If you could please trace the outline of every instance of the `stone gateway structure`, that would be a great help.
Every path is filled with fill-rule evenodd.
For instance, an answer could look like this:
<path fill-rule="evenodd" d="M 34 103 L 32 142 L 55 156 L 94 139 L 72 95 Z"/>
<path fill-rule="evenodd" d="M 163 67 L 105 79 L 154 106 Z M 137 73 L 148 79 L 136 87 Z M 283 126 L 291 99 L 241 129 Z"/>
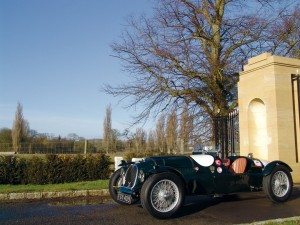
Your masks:
<path fill-rule="evenodd" d="M 300 60 L 272 55 L 269 53 L 265 53 L 248 60 L 248 64 L 244 66 L 244 71 L 240 73 L 240 79 L 238 84 L 240 141 L 240 155 L 246 155 L 252 152 L 254 157 L 271 161 L 274 160 L 282 160 L 292 167 L 293 171 L 293 178 L 294 182 L 300 182 L 300 117 L 299 113 L 300 93 L 300 74 Z"/>

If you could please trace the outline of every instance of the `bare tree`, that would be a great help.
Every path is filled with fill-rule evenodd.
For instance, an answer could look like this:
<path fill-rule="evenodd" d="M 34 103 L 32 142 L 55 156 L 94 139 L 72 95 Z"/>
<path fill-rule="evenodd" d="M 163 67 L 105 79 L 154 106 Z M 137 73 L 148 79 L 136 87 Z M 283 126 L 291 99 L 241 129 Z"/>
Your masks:
<path fill-rule="evenodd" d="M 294 44 L 286 45 L 284 40 L 276 42 L 276 49 L 274 49 L 274 38 L 270 39 L 270 33 L 280 15 L 285 14 L 289 19 L 288 14 L 295 1 L 288 1 L 262 0 L 245 1 L 237 0 L 159 0 L 153 18 L 142 16 L 136 19 L 132 18 L 129 22 L 129 28 L 124 33 L 120 41 L 112 45 L 114 56 L 120 59 L 124 64 L 124 68 L 129 72 L 132 82 L 113 87 L 109 84 L 105 88 L 105 92 L 117 96 L 130 97 L 134 100 L 127 107 L 137 104 L 141 104 L 145 106 L 143 111 L 137 116 L 135 123 L 149 117 L 151 113 L 157 114 L 164 110 L 169 111 L 175 106 L 178 110 L 187 103 L 199 129 L 199 134 L 206 135 L 210 134 L 214 125 L 213 121 L 216 116 L 227 115 L 236 105 L 236 85 L 238 78 L 238 73 L 248 58 L 266 51 L 270 51 L 280 54 L 284 51 L 286 56 L 291 56 L 300 47 Z M 299 27 L 295 27 L 296 41 L 299 44 Z"/>
<path fill-rule="evenodd" d="M 155 139 L 155 135 L 154 131 L 150 130 L 148 134 L 147 145 L 147 150 L 150 151 L 154 151 L 156 150 L 155 141 L 156 141 Z"/>
<path fill-rule="evenodd" d="M 156 132 L 155 130 L 156 136 L 156 145 L 158 150 L 163 153 L 164 152 L 166 152 L 166 142 L 165 125 L 165 117 L 166 116 L 162 115 L 158 118 L 156 125 Z"/>
<path fill-rule="evenodd" d="M 268 39 L 272 48 L 271 50 L 273 53 L 285 56 L 291 56 L 296 58 L 300 58 L 300 4 L 294 8 L 292 12 L 283 11 L 279 16 L 273 25 L 271 26 L 269 34 Z"/>
<path fill-rule="evenodd" d="M 18 102 L 14 120 L 12 130 L 12 135 L 13 147 L 14 151 L 18 153 L 20 151 L 21 147 L 21 143 L 25 141 L 28 135 L 29 129 L 29 123 L 24 119 L 23 114 L 23 108 L 22 104 Z"/>
<path fill-rule="evenodd" d="M 107 154 L 108 154 L 110 149 L 112 146 L 113 133 L 112 130 L 111 118 L 112 112 L 111 105 L 110 105 L 106 107 L 106 112 L 103 124 L 103 143 L 104 149 L 105 149 Z"/>
<path fill-rule="evenodd" d="M 192 137 L 193 129 L 193 119 L 189 112 L 187 104 L 184 108 L 182 114 L 181 112 L 180 127 L 179 135 L 180 137 L 180 147 L 181 153 L 186 152 L 188 149 L 188 145 Z"/>
<path fill-rule="evenodd" d="M 137 128 L 135 133 L 134 136 L 134 140 L 133 140 L 136 152 L 137 151 L 141 151 L 146 149 L 146 132 L 141 128 Z"/>
<path fill-rule="evenodd" d="M 176 112 L 174 109 L 168 116 L 167 121 L 166 134 L 166 138 L 168 154 L 173 153 L 177 153 L 177 139 L 178 135 L 177 134 L 178 130 L 177 128 L 178 124 Z"/>
<path fill-rule="evenodd" d="M 112 129 L 111 138 L 111 143 L 110 145 L 112 150 L 117 151 L 119 150 L 118 145 L 119 137 L 121 136 L 120 132 L 116 129 Z"/>

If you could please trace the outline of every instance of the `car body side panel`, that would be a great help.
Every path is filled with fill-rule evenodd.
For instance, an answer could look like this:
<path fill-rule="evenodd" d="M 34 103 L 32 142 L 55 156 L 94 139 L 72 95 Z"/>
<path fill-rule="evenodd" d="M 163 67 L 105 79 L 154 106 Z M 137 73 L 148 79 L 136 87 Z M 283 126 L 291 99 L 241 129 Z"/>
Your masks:
<path fill-rule="evenodd" d="M 228 168 L 223 166 L 224 165 L 221 166 L 222 170 L 222 173 L 216 173 L 216 171 L 214 175 L 215 185 L 215 191 L 220 194 L 223 193 L 229 193 L 249 191 L 252 189 L 257 189 L 261 188 L 262 184 L 262 168 L 256 166 L 251 158 L 242 157 L 247 159 L 247 163 L 246 168 L 244 173 L 237 174 Z M 238 158 L 240 158 L 241 157 L 233 156 L 235 157 L 230 157 L 230 161 L 233 162 Z"/>
<path fill-rule="evenodd" d="M 190 183 L 193 183 L 193 188 L 190 192 L 190 194 L 200 195 L 207 194 L 213 194 L 215 190 L 214 179 L 213 175 L 209 167 L 203 167 L 199 166 L 199 169 L 192 175 L 195 175 L 190 178 Z"/>
<path fill-rule="evenodd" d="M 238 176 L 233 174 L 225 168 L 224 167 L 220 167 L 222 168 L 222 173 L 218 173 L 216 170 L 213 176 L 214 177 L 215 193 L 221 194 L 226 193 L 234 192 L 238 191 L 239 187 L 238 189 L 239 178 L 240 179 Z"/>
<path fill-rule="evenodd" d="M 262 173 L 263 167 L 256 166 L 254 162 L 251 159 L 251 163 L 249 168 L 247 172 L 248 176 L 249 176 L 248 185 L 250 187 L 256 189 L 260 189 L 262 186 L 263 175 Z"/>

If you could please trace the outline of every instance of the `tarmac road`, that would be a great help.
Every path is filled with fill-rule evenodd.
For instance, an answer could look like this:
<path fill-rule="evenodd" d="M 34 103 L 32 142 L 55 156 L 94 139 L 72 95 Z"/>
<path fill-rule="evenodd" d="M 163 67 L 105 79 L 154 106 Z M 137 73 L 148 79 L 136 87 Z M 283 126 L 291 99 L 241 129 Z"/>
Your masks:
<path fill-rule="evenodd" d="M 152 217 L 138 204 L 130 206 L 122 206 L 115 203 L 107 198 L 77 199 L 49 200 L 30 202 L 8 203 L 2 203 L 0 206 L 0 224 L 40 224 L 44 225 L 49 224 L 90 224 L 113 225 L 145 225 L 150 224 L 161 225 L 159 224 L 167 225 L 186 224 L 190 225 L 213 224 L 235 224 L 289 217 L 296 216 L 300 216 L 300 185 L 294 188 L 292 197 L 288 202 L 281 204 L 276 204 L 267 199 L 263 192 L 246 193 L 219 198 L 201 197 L 190 197 L 186 199 L 185 205 L 179 213 L 173 218 L 166 220 L 158 220 Z"/>

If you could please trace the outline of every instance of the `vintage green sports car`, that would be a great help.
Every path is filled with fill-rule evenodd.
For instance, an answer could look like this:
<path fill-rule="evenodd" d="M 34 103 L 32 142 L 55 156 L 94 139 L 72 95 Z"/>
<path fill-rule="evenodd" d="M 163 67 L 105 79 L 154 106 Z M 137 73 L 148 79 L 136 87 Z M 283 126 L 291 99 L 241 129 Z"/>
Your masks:
<path fill-rule="evenodd" d="M 251 157 L 235 156 L 231 156 L 225 159 L 221 159 L 217 156 L 207 155 L 192 155 L 190 156 L 174 156 L 152 157 L 146 158 L 140 162 L 134 163 L 127 163 L 123 161 L 120 169 L 114 172 L 110 179 L 109 185 L 109 189 L 112 199 L 120 204 L 132 204 L 140 200 L 143 207 L 153 216 L 157 218 L 168 218 L 178 211 L 183 204 L 185 196 L 190 195 L 209 195 L 216 196 L 233 193 L 264 190 L 267 196 L 274 202 L 285 202 L 290 196 L 292 191 L 293 183 L 291 175 L 292 170 L 286 163 L 279 161 L 265 162 Z"/>

